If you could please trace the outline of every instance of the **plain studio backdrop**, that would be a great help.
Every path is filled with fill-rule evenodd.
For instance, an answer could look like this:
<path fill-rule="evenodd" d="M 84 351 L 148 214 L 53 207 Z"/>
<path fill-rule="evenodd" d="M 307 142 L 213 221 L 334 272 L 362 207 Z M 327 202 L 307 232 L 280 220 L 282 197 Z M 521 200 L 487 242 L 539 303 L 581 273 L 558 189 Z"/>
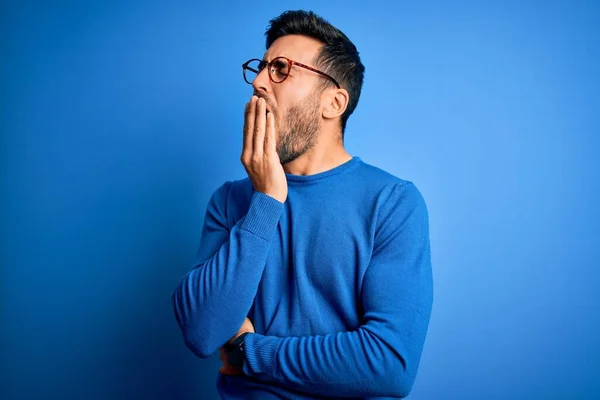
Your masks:
<path fill-rule="evenodd" d="M 425 196 L 430 214 L 435 293 L 431 324 L 411 399 L 591 399 L 600 397 L 600 236 L 599 232 L 600 38 L 600 3 L 595 1 L 347 2 L 290 1 L 286 2 L 49 2 L 37 4 L 17 0 L 2 3 L 1 18 L 1 275 L 2 399 L 216 399 L 217 354 L 203 361 L 186 349 L 172 312 L 171 293 L 194 259 L 208 198 L 223 181 L 247 176 L 240 162 L 244 105 L 252 90 L 243 80 L 241 63 L 264 54 L 264 32 L 269 20 L 287 9 L 312 9 L 345 32 L 357 46 L 367 71 L 359 106 L 349 121 L 345 142 L 349 153 L 416 184 Z"/>

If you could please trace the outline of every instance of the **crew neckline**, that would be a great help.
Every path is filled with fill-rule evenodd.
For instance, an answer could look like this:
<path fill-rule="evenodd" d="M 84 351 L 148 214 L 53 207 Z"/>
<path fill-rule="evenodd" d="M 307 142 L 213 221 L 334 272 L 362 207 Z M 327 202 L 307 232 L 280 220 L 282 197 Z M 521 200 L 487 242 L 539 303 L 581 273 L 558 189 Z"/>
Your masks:
<path fill-rule="evenodd" d="M 285 174 L 288 182 L 306 183 L 321 180 L 343 172 L 349 169 L 358 164 L 362 160 L 357 156 L 353 156 L 351 159 L 331 169 L 314 174 L 308 175 L 298 175 L 287 173 Z"/>

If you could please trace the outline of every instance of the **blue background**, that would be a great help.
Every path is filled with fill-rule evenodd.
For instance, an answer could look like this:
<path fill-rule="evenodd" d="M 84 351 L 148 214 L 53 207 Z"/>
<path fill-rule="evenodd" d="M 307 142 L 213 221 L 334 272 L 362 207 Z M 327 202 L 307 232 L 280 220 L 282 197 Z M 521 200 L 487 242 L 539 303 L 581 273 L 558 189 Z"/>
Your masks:
<path fill-rule="evenodd" d="M 2 398 L 123 399 L 216 399 L 217 356 L 201 361 L 186 349 L 171 310 L 171 292 L 193 261 L 209 196 L 225 180 L 246 177 L 240 162 L 242 110 L 252 91 L 242 78 L 241 62 L 264 54 L 264 31 L 270 19 L 286 9 L 313 9 L 345 32 L 357 46 L 367 70 L 364 88 L 356 113 L 350 118 L 345 141 L 349 152 L 398 176 L 415 182 L 425 197 L 430 211 L 436 300 L 420 369 L 411 399 L 600 398 L 600 236 L 599 232 L 600 38 L 600 3 L 591 1 L 511 2 L 315 2 L 198 2 L 49 2 L 42 4 L 14 1 L 1 3 L 1 216 Z"/>

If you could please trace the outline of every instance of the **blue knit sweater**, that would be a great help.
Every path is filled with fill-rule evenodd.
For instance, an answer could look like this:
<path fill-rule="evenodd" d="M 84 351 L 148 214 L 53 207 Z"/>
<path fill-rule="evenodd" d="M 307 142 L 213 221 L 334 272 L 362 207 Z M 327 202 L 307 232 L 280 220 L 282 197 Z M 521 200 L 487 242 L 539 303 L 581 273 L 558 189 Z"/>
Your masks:
<path fill-rule="evenodd" d="M 244 374 L 235 376 L 218 375 L 217 388 L 224 399 L 308 399 L 337 397 L 358 398 L 405 397 L 411 391 L 419 364 L 429 322 L 433 300 L 433 288 L 427 208 L 415 185 L 355 158 L 325 172 L 307 176 L 287 174 L 288 197 L 284 204 L 254 189 L 249 179 L 227 182 L 215 191 L 208 205 L 195 266 L 182 280 L 173 294 L 175 314 L 188 347 L 202 359 L 211 355 L 237 333 L 247 315 L 253 323 L 257 333 L 246 335 Z"/>

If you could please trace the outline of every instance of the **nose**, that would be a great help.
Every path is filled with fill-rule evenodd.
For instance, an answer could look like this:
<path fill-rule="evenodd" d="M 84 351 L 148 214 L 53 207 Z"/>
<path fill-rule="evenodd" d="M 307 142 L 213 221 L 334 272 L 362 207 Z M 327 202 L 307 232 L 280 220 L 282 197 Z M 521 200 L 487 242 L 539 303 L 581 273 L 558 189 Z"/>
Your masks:
<path fill-rule="evenodd" d="M 270 91 L 270 86 L 271 82 L 268 76 L 268 66 L 260 71 L 252 82 L 252 85 L 255 93 L 268 92 Z"/>

